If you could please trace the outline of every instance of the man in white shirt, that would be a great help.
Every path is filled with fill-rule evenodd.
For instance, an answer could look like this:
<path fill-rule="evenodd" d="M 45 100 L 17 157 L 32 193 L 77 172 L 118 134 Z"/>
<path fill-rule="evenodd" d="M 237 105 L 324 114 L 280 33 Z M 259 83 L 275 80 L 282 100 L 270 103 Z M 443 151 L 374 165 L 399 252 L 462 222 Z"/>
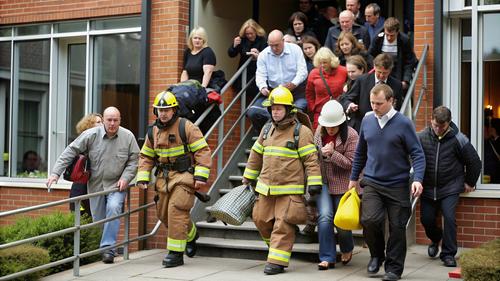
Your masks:
<path fill-rule="evenodd" d="M 299 110 L 305 111 L 307 107 L 307 102 L 305 98 L 305 89 L 301 84 L 307 77 L 307 69 L 303 53 L 300 47 L 295 44 L 286 43 L 282 32 L 278 30 L 273 30 L 268 37 L 268 46 L 259 55 L 257 60 L 256 83 L 259 90 L 262 95 L 256 101 L 248 110 L 247 115 L 256 130 L 260 132 L 260 130 L 270 117 L 268 110 L 262 106 L 262 102 L 266 100 L 271 90 L 281 85 L 289 89 L 293 94 L 295 105 Z"/>

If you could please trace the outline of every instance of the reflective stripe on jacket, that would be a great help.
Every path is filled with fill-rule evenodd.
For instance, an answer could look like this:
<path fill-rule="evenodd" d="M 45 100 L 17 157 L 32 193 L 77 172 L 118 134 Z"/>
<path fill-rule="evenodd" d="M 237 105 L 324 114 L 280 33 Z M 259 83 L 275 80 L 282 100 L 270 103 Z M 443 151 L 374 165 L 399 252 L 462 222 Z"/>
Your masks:
<path fill-rule="evenodd" d="M 252 148 L 243 177 L 253 180 L 258 180 L 256 187 L 256 191 L 264 195 L 304 194 L 305 190 L 305 184 L 310 185 L 321 185 L 322 181 L 316 147 L 313 142 L 313 135 L 310 129 L 305 126 L 300 126 L 298 148 L 295 148 L 294 133 L 295 125 L 295 121 L 291 116 L 278 124 L 273 123 L 265 140 L 262 132 Z"/>
<path fill-rule="evenodd" d="M 170 126 L 160 130 L 157 126 L 153 127 L 154 147 L 152 147 L 152 143 L 147 136 L 139 156 L 139 165 L 137 177 L 137 181 L 143 181 L 150 182 L 151 171 L 154 166 L 156 157 L 159 163 L 172 164 L 175 162 L 176 158 L 185 154 L 183 144 L 179 132 L 179 118 Z M 194 179 L 207 182 L 210 173 L 211 161 L 211 154 L 210 149 L 207 143 L 198 127 L 188 120 L 186 120 L 185 128 L 186 132 L 186 138 L 188 149 L 193 161 L 194 167 L 194 174 L 187 172 L 181 173 L 172 169 L 168 173 L 168 188 L 169 190 L 178 184 L 194 187 Z"/>

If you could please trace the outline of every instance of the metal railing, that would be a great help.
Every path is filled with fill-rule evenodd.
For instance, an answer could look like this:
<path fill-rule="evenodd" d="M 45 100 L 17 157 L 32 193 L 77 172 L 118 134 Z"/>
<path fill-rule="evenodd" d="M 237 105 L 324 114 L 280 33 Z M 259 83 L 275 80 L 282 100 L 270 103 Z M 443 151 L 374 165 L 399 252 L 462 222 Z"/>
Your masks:
<path fill-rule="evenodd" d="M 408 116 L 415 124 L 416 120 L 416 117 L 420 107 L 422 101 L 427 92 L 427 58 L 429 48 L 429 44 L 425 44 L 423 49 L 422 54 L 418 63 L 411 83 L 408 89 L 407 94 L 401 107 L 400 112 L 403 113 L 408 112 L 410 116 Z M 417 81 L 422 72 L 422 81 L 420 90 L 418 96 L 417 102 L 416 102 L 413 111 L 412 106 L 413 93 L 415 89 Z M 427 120 L 427 110 L 426 112 L 425 120 Z"/>
<path fill-rule="evenodd" d="M 0 245 L 0 250 L 2 250 L 20 245 L 58 236 L 70 233 L 74 233 L 74 243 L 73 256 L 69 257 L 43 265 L 0 277 L 0 281 L 21 277 L 35 272 L 47 269 L 73 261 L 73 272 L 74 276 L 79 276 L 80 260 L 87 257 L 98 254 L 117 247 L 124 246 L 123 256 L 126 261 L 129 257 L 129 253 L 128 248 L 129 244 L 136 241 L 145 239 L 155 234 L 160 225 L 158 223 L 150 233 L 130 239 L 129 235 L 130 223 L 130 214 L 146 209 L 154 205 L 154 201 L 134 209 L 130 208 L 130 188 L 136 185 L 132 184 L 127 188 L 126 209 L 121 214 L 83 225 L 81 225 L 81 216 L 79 211 L 74 212 L 74 226 L 53 232 Z M 82 230 L 97 226 L 125 216 L 124 225 L 124 240 L 119 243 L 83 253 L 80 253 L 80 234 Z M 75 206 L 80 206 L 81 201 L 94 197 L 107 195 L 113 192 L 117 192 L 118 188 L 113 189 L 56 201 L 38 205 L 4 212 L 0 212 L 0 219 L 8 216 L 17 215 L 70 203 L 74 203 Z M 78 211 L 78 207 L 74 208 Z"/>
<path fill-rule="evenodd" d="M 74 243 L 73 256 L 69 257 L 43 265 L 28 269 L 8 275 L 0 277 L 0 281 L 18 278 L 33 273 L 67 263 L 73 262 L 73 276 L 79 276 L 80 268 L 80 260 L 87 257 L 98 254 L 117 247 L 124 246 L 123 259 L 129 260 L 129 245 L 133 242 L 146 239 L 156 234 L 161 225 L 161 221 L 159 219 L 151 232 L 130 239 L 129 235 L 130 221 L 130 214 L 149 208 L 156 203 L 151 202 L 134 209 L 130 209 L 130 188 L 136 185 L 131 184 L 127 189 L 126 206 L 126 210 L 121 214 L 87 224 L 81 226 L 80 213 L 75 211 L 74 226 L 57 231 L 0 245 L 0 250 L 6 249 L 20 245 L 58 236 L 70 233 L 74 233 Z M 219 130 L 218 137 L 218 145 L 212 154 L 212 158 L 217 155 L 218 161 L 218 175 L 223 167 L 223 152 L 222 147 L 234 130 L 239 122 L 241 127 L 240 134 L 240 142 L 245 134 L 245 114 L 248 109 L 246 107 L 246 90 L 254 80 L 255 76 L 247 82 L 247 68 L 251 61 L 250 57 L 237 71 L 221 90 L 221 96 L 232 86 L 237 79 L 241 76 L 242 85 L 244 85 L 224 111 L 224 104 L 219 105 L 222 113 L 205 135 L 205 139 L 209 137 L 217 126 Z M 97 226 L 121 217 L 125 217 L 124 228 L 124 238 L 122 242 L 83 253 L 80 253 L 80 234 L 82 230 Z M 16 215 L 70 203 L 80 206 L 81 201 L 92 197 L 103 196 L 119 190 L 115 188 L 113 189 L 89 194 L 19 209 L 2 212 L 0 214 L 0 219 L 9 216 Z M 238 101 L 241 98 L 241 114 L 224 136 L 224 118 Z M 194 124 L 198 125 L 206 118 L 216 104 L 211 104 L 198 119 Z M 260 96 L 258 95 L 250 102 L 252 103 Z"/>
<path fill-rule="evenodd" d="M 218 128 L 218 145 L 215 151 L 217 151 L 217 176 L 221 173 L 223 166 L 223 150 L 219 148 L 228 140 L 224 136 L 224 119 L 239 99 L 241 100 L 240 105 L 240 110 L 241 114 L 231 129 L 226 135 L 230 135 L 234 129 L 236 124 L 240 123 L 240 141 L 245 134 L 245 114 L 247 109 L 246 102 L 246 89 L 255 81 L 255 76 L 247 82 L 247 68 L 253 58 L 248 58 L 227 83 L 223 87 L 220 92 L 222 97 L 240 76 L 242 88 L 227 107 L 225 111 L 223 103 L 219 105 L 220 110 L 222 113 L 220 117 L 216 120 L 209 130 L 205 133 L 205 138 L 208 139 L 214 131 L 217 126 Z M 195 123 L 196 125 L 200 125 L 214 107 L 216 104 L 212 104 L 202 113 Z M 253 99 L 252 104 L 255 100 L 257 99 Z M 211 156 L 214 157 L 215 153 Z"/>

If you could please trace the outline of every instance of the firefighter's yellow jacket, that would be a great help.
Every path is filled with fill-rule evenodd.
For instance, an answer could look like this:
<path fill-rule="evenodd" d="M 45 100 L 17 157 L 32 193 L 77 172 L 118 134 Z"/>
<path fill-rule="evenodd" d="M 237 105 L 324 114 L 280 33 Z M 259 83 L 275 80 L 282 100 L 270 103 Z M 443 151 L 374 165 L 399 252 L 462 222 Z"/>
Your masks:
<path fill-rule="evenodd" d="M 316 148 L 313 141 L 313 135 L 310 129 L 303 125 L 300 127 L 299 136 L 298 147 L 295 147 L 294 134 L 296 121 L 293 115 L 277 123 L 273 122 L 265 140 L 263 129 L 253 146 L 244 173 L 244 177 L 251 180 L 257 180 L 256 191 L 263 195 L 305 194 L 305 183 L 310 186 L 313 185 L 322 185 L 322 178 Z"/>
<path fill-rule="evenodd" d="M 177 185 L 182 185 L 194 188 L 194 180 L 207 181 L 209 177 L 211 164 L 211 154 L 210 149 L 203 135 L 197 126 L 188 120 L 186 120 L 185 128 L 187 145 L 189 151 L 186 152 L 181 138 L 179 134 L 179 127 L 180 117 L 173 124 L 161 130 L 156 126 L 153 127 L 154 148 L 147 135 L 143 146 L 139 155 L 139 163 L 137 177 L 137 182 L 141 181 L 150 182 L 151 171 L 154 166 L 156 157 L 160 164 L 171 164 L 175 163 L 176 158 L 187 153 L 191 155 L 194 168 L 194 173 L 186 172 L 181 173 L 172 169 L 169 170 L 167 183 L 157 187 L 158 191 L 168 192 Z M 164 177 L 161 172 L 157 175 Z"/>

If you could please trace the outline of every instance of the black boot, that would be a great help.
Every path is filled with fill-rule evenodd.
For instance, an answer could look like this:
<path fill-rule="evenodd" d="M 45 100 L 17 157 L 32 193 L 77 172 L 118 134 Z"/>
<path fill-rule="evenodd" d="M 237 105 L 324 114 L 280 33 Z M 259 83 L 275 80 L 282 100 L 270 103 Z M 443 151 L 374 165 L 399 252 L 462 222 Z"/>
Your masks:
<path fill-rule="evenodd" d="M 279 274 L 284 272 L 284 266 L 271 263 L 267 262 L 264 269 L 264 273 L 268 275 L 274 275 Z"/>
<path fill-rule="evenodd" d="M 184 264 L 183 259 L 183 252 L 169 251 L 169 253 L 164 258 L 162 263 L 163 267 L 169 268 L 172 267 L 176 267 Z"/>
<path fill-rule="evenodd" d="M 191 258 L 195 256 L 197 249 L 196 241 L 199 237 L 198 233 L 197 232 L 193 240 L 187 243 L 185 251 L 186 255 Z"/>

